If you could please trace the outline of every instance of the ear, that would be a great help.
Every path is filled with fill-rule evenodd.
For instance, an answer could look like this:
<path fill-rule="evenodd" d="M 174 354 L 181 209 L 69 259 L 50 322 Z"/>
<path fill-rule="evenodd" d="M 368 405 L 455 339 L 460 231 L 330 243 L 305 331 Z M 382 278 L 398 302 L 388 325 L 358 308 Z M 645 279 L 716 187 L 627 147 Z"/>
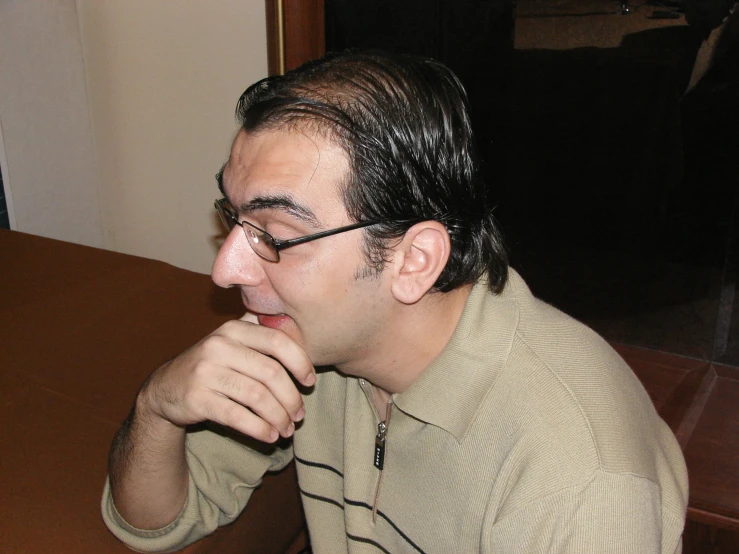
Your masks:
<path fill-rule="evenodd" d="M 405 304 L 412 304 L 417 302 L 431 289 L 446 265 L 449 258 L 451 246 L 449 235 L 445 227 L 437 221 L 425 221 L 415 225 L 408 230 L 400 244 L 395 248 L 391 289 L 394 297 L 399 301 Z"/>

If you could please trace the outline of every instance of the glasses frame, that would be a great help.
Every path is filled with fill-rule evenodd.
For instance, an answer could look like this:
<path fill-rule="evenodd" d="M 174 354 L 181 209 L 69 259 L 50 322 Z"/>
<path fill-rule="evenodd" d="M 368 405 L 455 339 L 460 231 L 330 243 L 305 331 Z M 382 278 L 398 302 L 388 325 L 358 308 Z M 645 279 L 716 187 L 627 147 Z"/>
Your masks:
<path fill-rule="evenodd" d="M 382 220 L 373 220 L 361 222 L 292 239 L 282 240 L 276 239 L 268 232 L 246 221 L 239 221 L 237 212 L 225 197 L 214 201 L 215 207 L 224 226 L 230 231 L 237 225 L 241 227 L 252 250 L 261 258 L 267 261 L 276 263 L 280 261 L 280 251 L 295 246 L 330 236 L 365 227 L 382 223 Z M 274 259 L 265 256 L 262 252 L 258 251 L 255 245 L 259 240 L 263 241 L 269 250 L 274 253 Z M 258 234 L 250 237 L 246 227 Z"/>

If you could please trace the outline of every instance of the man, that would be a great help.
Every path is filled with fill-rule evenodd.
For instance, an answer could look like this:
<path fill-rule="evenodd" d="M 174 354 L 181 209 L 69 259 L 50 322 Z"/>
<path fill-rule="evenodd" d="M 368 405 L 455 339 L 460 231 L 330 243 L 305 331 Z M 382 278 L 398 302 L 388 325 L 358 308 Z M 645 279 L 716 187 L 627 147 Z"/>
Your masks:
<path fill-rule="evenodd" d="M 533 298 L 520 277 L 508 267 L 478 164 L 462 87 L 450 71 L 435 61 L 380 53 L 346 53 L 328 56 L 285 75 L 262 80 L 245 91 L 236 110 L 242 125 L 218 181 L 224 197 L 215 204 L 230 232 L 215 261 L 212 278 L 219 286 L 240 288 L 247 315 L 224 326 L 154 372 L 139 392 L 133 412 L 113 442 L 102 514 L 114 533 L 136 549 L 150 551 L 180 548 L 236 518 L 265 473 L 295 460 L 313 551 L 318 552 L 679 552 L 687 499 L 687 475 L 679 447 L 630 369 L 600 337 L 555 309 Z M 250 448 L 223 428 L 260 440 L 273 448 Z"/>

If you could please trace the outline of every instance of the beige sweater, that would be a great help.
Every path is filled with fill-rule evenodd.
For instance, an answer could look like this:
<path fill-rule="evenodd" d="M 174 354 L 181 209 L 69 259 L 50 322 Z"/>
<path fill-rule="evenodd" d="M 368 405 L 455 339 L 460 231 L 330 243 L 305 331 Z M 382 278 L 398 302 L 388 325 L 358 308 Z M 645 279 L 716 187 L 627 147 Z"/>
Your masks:
<path fill-rule="evenodd" d="M 102 506 L 104 519 L 114 533 L 135 549 L 146 551 L 175 550 L 237 517 L 264 473 L 285 466 L 294 455 L 313 549 L 316 553 L 404 552 L 587 553 L 679 553 L 689 491 L 683 457 L 673 434 L 656 413 L 645 390 L 623 360 L 593 331 L 535 298 L 513 270 L 502 294 L 491 295 L 483 282 L 474 287 L 460 323 L 445 350 L 406 392 L 394 395 L 382 449 L 377 449 L 378 416 L 370 400 L 373 391 L 368 383 L 330 371 L 321 373 L 312 393 L 305 397 L 306 417 L 290 445 L 263 455 L 213 430 L 192 432 L 187 443 L 191 477 L 188 503 L 179 518 L 164 530 L 146 532 L 132 528 L 116 513 L 106 484 Z"/>

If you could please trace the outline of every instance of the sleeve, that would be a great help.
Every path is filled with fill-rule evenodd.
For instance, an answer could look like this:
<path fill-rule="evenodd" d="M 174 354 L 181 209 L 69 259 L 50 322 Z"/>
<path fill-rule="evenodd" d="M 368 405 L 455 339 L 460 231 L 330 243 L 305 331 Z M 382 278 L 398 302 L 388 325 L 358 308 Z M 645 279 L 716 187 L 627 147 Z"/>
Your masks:
<path fill-rule="evenodd" d="M 598 471 L 585 483 L 570 487 L 528 503 L 506 514 L 487 525 L 482 551 L 511 554 L 551 553 L 568 554 L 580 553 L 629 554 L 636 552 L 647 554 L 679 554 L 681 550 L 681 537 L 684 519 L 682 515 L 663 512 L 659 486 L 651 480 L 631 474 L 621 474 Z"/>
<path fill-rule="evenodd" d="M 252 493 L 261 483 L 265 472 L 282 470 L 293 458 L 292 443 L 263 452 L 258 451 L 256 444 L 252 446 L 233 436 L 207 428 L 188 433 L 186 440 L 186 453 L 190 476 L 187 498 L 184 508 L 175 521 L 163 528 L 155 530 L 144 530 L 133 527 L 122 518 L 114 506 L 108 480 L 106 479 L 101 506 L 104 522 L 115 536 L 134 550 L 141 552 L 171 552 L 182 548 L 214 532 L 217 527 L 234 521 L 246 505 Z"/>

